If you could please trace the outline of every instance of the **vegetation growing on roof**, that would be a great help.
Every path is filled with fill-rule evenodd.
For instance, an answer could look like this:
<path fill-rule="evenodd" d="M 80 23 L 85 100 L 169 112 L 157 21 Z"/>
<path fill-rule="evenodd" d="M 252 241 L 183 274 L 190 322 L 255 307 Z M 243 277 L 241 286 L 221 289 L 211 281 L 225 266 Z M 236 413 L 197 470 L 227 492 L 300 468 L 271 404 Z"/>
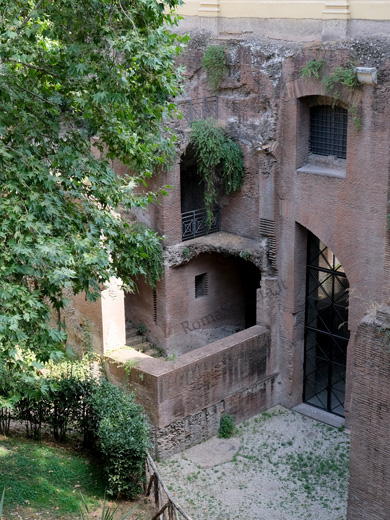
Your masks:
<path fill-rule="evenodd" d="M 324 66 L 325 66 L 325 60 L 323 59 L 318 60 L 314 59 L 308 62 L 305 67 L 301 69 L 300 74 L 301 77 L 306 78 L 311 78 L 313 77 L 318 79 L 322 74 Z"/>
<path fill-rule="evenodd" d="M 339 86 L 344 86 L 351 91 L 360 86 L 355 70 L 355 68 L 352 64 L 345 67 L 338 66 L 334 68 L 330 74 L 324 75 L 324 70 L 326 63 L 324 59 L 318 59 L 320 60 L 313 59 L 308 62 L 305 67 L 302 68 L 299 75 L 304 78 L 314 78 L 321 79 L 324 85 L 326 93 L 330 93 L 339 98 L 340 94 L 338 91 Z"/>

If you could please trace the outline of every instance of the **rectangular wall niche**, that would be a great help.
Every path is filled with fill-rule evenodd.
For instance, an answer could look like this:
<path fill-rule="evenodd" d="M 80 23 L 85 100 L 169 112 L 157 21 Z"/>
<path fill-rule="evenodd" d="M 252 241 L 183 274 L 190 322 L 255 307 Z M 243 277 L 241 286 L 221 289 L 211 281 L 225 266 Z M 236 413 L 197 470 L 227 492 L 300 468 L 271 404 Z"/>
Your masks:
<path fill-rule="evenodd" d="M 208 273 L 202 273 L 202 274 L 195 276 L 195 298 L 199 298 L 202 297 L 207 296 L 208 292 Z"/>

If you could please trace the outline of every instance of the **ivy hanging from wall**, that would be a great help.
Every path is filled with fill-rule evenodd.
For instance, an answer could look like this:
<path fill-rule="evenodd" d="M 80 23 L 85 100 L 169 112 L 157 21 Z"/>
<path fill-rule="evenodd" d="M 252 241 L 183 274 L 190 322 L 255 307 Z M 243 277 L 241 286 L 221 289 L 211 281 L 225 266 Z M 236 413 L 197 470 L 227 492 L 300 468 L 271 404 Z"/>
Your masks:
<path fill-rule="evenodd" d="M 207 214 L 207 224 L 210 225 L 213 217 L 213 207 L 218 201 L 217 185 L 219 176 L 222 177 L 226 194 L 239 190 L 243 184 L 244 170 L 244 159 L 243 152 L 240 146 L 228 137 L 224 129 L 212 119 L 193 122 L 190 138 L 190 143 L 194 148 L 196 152 L 197 164 L 197 171 L 204 182 L 205 186 L 204 193 L 204 203 Z"/>

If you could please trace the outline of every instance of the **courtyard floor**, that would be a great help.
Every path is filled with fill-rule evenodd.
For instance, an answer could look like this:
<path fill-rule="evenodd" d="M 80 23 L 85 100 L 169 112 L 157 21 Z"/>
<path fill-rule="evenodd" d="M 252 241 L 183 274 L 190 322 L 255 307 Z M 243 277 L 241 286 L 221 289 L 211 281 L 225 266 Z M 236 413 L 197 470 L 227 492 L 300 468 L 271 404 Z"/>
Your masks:
<path fill-rule="evenodd" d="M 194 520 L 345 520 L 346 514 L 348 484 L 349 434 L 342 428 L 337 429 L 281 407 L 276 407 L 238 426 L 236 434 L 229 439 L 212 439 L 158 464 L 159 471 L 172 494 Z"/>

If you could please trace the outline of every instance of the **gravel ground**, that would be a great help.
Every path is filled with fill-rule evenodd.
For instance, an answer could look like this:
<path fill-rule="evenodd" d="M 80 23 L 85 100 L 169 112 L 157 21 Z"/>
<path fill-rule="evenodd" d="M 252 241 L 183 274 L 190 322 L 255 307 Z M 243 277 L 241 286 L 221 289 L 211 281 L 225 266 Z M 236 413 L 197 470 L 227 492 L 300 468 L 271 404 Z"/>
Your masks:
<path fill-rule="evenodd" d="M 158 464 L 159 470 L 171 493 L 195 520 L 344 520 L 346 516 L 348 481 L 349 435 L 345 430 L 331 427 L 299 414 L 278 406 L 238 426 L 236 434 L 230 439 L 212 439 Z"/>

